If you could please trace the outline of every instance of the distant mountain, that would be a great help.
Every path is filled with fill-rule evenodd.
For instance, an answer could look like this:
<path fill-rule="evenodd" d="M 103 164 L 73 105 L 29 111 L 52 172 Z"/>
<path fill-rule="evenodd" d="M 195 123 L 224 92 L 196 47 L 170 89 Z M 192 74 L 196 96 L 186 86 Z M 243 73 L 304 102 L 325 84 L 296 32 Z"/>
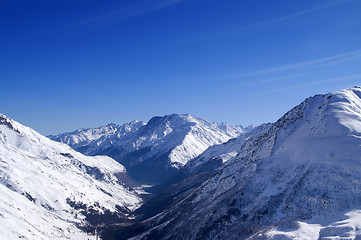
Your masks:
<path fill-rule="evenodd" d="M 132 177 L 138 181 L 148 183 L 160 183 L 170 178 L 182 167 L 190 160 L 196 157 L 210 146 L 228 141 L 230 139 L 238 136 L 246 131 L 243 127 L 239 126 L 233 127 L 223 123 L 211 123 L 187 114 L 173 114 L 160 117 L 154 117 L 146 124 L 140 121 L 136 121 L 120 126 L 112 124 L 107 126 L 94 129 L 81 129 L 74 132 L 61 134 L 56 136 L 49 136 L 51 139 L 68 144 L 76 150 L 88 155 L 106 155 L 113 158 L 126 167 Z"/>
<path fill-rule="evenodd" d="M 89 157 L 77 152 L 66 145 L 51 140 L 5 116 L 0 113 L 0 235 L 2 239 L 87 239 L 87 235 L 76 227 L 89 230 L 96 227 L 100 223 L 104 224 L 116 221 L 127 221 L 130 211 L 140 206 L 141 200 L 135 191 L 124 184 L 128 177 L 124 167 L 109 157 L 103 156 Z"/>
<path fill-rule="evenodd" d="M 74 149 L 83 149 L 83 153 L 89 155 L 95 155 L 91 153 L 96 151 L 97 147 L 106 141 L 112 143 L 118 139 L 122 139 L 132 133 L 136 131 L 141 127 L 145 125 L 146 123 L 136 120 L 135 121 L 122 125 L 110 124 L 96 128 L 90 129 L 79 129 L 75 131 L 57 135 L 53 135 L 47 136 L 51 139 L 60 142 L 64 143 L 70 146 Z"/>
<path fill-rule="evenodd" d="M 137 239 L 361 239 L 361 234 L 361 86 L 336 92 L 310 97 L 287 113 L 275 123 L 259 135 L 245 140 L 238 139 L 240 144 L 231 149 L 232 142 L 218 146 L 205 152 L 203 165 L 215 156 L 221 156 L 223 151 L 218 148 L 224 148 L 226 156 L 220 160 L 226 161 L 215 173 L 199 183 L 194 184 L 201 175 L 194 175 L 182 182 L 183 188 L 161 213 L 135 224 L 130 228 L 122 229 L 113 225 L 103 229 L 103 236 L 107 238 L 116 237 L 120 239 L 133 236 Z M 175 185 L 169 188 L 179 190 Z M 229 155 L 234 149 L 237 153 Z M 167 194 L 174 194 L 171 189 Z"/>

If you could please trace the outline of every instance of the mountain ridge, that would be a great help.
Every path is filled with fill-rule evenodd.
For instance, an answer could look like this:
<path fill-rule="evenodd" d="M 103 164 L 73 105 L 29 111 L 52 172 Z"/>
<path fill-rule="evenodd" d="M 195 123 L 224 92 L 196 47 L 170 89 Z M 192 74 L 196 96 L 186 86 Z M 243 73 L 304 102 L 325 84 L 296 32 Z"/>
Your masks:
<path fill-rule="evenodd" d="M 76 135 L 62 134 L 55 136 L 48 136 L 54 140 L 67 143 L 76 150 L 88 155 L 108 155 L 127 167 L 129 172 L 136 180 L 149 183 L 160 182 L 170 178 L 173 175 L 191 159 L 197 156 L 210 146 L 224 142 L 246 131 L 241 125 L 233 127 L 224 123 L 210 123 L 202 119 L 193 116 L 189 114 L 171 114 L 163 116 L 156 116 L 150 119 L 148 123 L 138 122 L 138 125 L 125 135 L 116 135 L 117 130 L 103 131 L 110 134 L 99 134 L 96 139 L 77 144 L 69 144 L 68 138 L 80 138 Z M 88 129 L 86 131 L 94 131 Z"/>

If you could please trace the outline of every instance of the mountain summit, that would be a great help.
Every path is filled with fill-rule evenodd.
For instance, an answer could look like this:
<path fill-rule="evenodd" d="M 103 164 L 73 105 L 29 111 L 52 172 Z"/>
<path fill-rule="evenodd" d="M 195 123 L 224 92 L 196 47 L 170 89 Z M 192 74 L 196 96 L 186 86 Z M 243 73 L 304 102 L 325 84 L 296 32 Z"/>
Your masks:
<path fill-rule="evenodd" d="M 240 126 L 232 127 L 227 124 L 211 123 L 188 114 L 172 114 L 160 117 L 153 117 L 147 124 L 137 121 L 120 126 L 114 125 L 110 125 L 94 129 L 81 129 L 74 132 L 61 134 L 56 136 L 49 136 L 51 139 L 68 144 L 76 150 L 88 155 L 107 155 L 113 158 L 126 167 L 132 177 L 140 182 L 153 183 L 157 183 L 162 182 L 171 177 L 183 166 L 190 160 L 196 157 L 210 146 L 228 141 L 228 140 L 237 136 L 246 130 Z"/>

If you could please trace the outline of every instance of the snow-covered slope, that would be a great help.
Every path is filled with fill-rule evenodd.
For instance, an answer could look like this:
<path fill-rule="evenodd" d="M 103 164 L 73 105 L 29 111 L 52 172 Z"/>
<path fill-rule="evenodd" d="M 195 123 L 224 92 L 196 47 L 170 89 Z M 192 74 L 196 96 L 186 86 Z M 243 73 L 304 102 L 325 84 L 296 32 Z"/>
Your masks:
<path fill-rule="evenodd" d="M 361 215 L 361 87 L 353 88 L 309 98 L 283 116 L 267 131 L 258 137 L 246 140 L 237 156 L 227 162 L 225 166 L 213 176 L 182 194 L 162 213 L 139 224 L 144 233 L 135 238 L 152 239 L 317 239 L 357 239 L 361 237 L 358 221 Z M 116 231 L 108 234 L 120 234 Z"/>
<path fill-rule="evenodd" d="M 72 133 L 67 133 L 56 136 L 50 136 L 51 139 L 66 143 L 82 153 L 89 155 L 107 155 L 112 157 L 122 164 L 125 165 L 129 172 L 136 180 L 153 183 L 161 182 L 170 177 L 180 168 L 184 166 L 189 160 L 196 157 L 210 146 L 228 141 L 231 138 L 233 138 L 246 131 L 240 126 L 233 127 L 223 123 L 209 123 L 206 121 L 187 114 L 173 114 L 160 117 L 154 117 L 146 124 L 139 121 L 127 124 L 129 130 L 124 134 L 119 134 L 119 127 L 111 125 L 97 129 L 79 130 Z"/>
<path fill-rule="evenodd" d="M 0 233 L 1 239 L 16 239 L 20 238 L 29 239 L 86 239 L 87 235 L 79 230 L 76 226 L 86 227 L 88 223 L 96 227 L 98 220 L 106 222 L 112 219 L 126 219 L 128 211 L 139 207 L 141 200 L 134 191 L 124 186 L 121 181 L 127 175 L 124 167 L 109 157 L 103 156 L 89 157 L 75 151 L 68 146 L 51 140 L 5 116 L 0 114 Z"/>

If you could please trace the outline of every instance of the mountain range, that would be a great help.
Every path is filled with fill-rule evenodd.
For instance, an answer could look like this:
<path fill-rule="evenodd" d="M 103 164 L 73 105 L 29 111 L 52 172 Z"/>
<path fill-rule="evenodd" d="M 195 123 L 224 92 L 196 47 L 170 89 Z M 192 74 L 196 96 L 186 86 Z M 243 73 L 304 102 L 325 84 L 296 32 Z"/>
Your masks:
<path fill-rule="evenodd" d="M 105 239 L 361 239 L 361 128 L 361 86 L 339 91 L 310 97 L 289 111 L 274 123 L 268 123 L 255 127 L 230 126 L 226 124 L 211 123 L 187 114 L 174 114 L 153 118 L 147 123 L 136 121 L 122 125 L 113 124 L 93 129 L 83 129 L 50 137 L 53 141 L 3 115 L 0 116 L 0 223 L 0 235 L 8 239 L 20 238 L 35 239 L 86 239 L 94 236 L 95 231 Z M 152 194 L 147 194 L 141 184 L 155 184 Z"/>
<path fill-rule="evenodd" d="M 225 142 L 253 128 L 252 127 L 244 128 L 241 126 L 234 127 L 224 123 L 211 123 L 188 114 L 173 114 L 160 117 L 154 117 L 147 123 L 136 121 L 122 125 L 111 124 L 106 126 L 93 129 L 80 129 L 73 132 L 53 136 L 49 136 L 50 139 L 68 144 L 74 149 L 87 155 L 106 155 L 111 157 L 126 167 L 130 175 L 138 182 L 149 184 L 161 183 L 169 179 L 190 160 L 196 157 L 210 146 Z"/>

